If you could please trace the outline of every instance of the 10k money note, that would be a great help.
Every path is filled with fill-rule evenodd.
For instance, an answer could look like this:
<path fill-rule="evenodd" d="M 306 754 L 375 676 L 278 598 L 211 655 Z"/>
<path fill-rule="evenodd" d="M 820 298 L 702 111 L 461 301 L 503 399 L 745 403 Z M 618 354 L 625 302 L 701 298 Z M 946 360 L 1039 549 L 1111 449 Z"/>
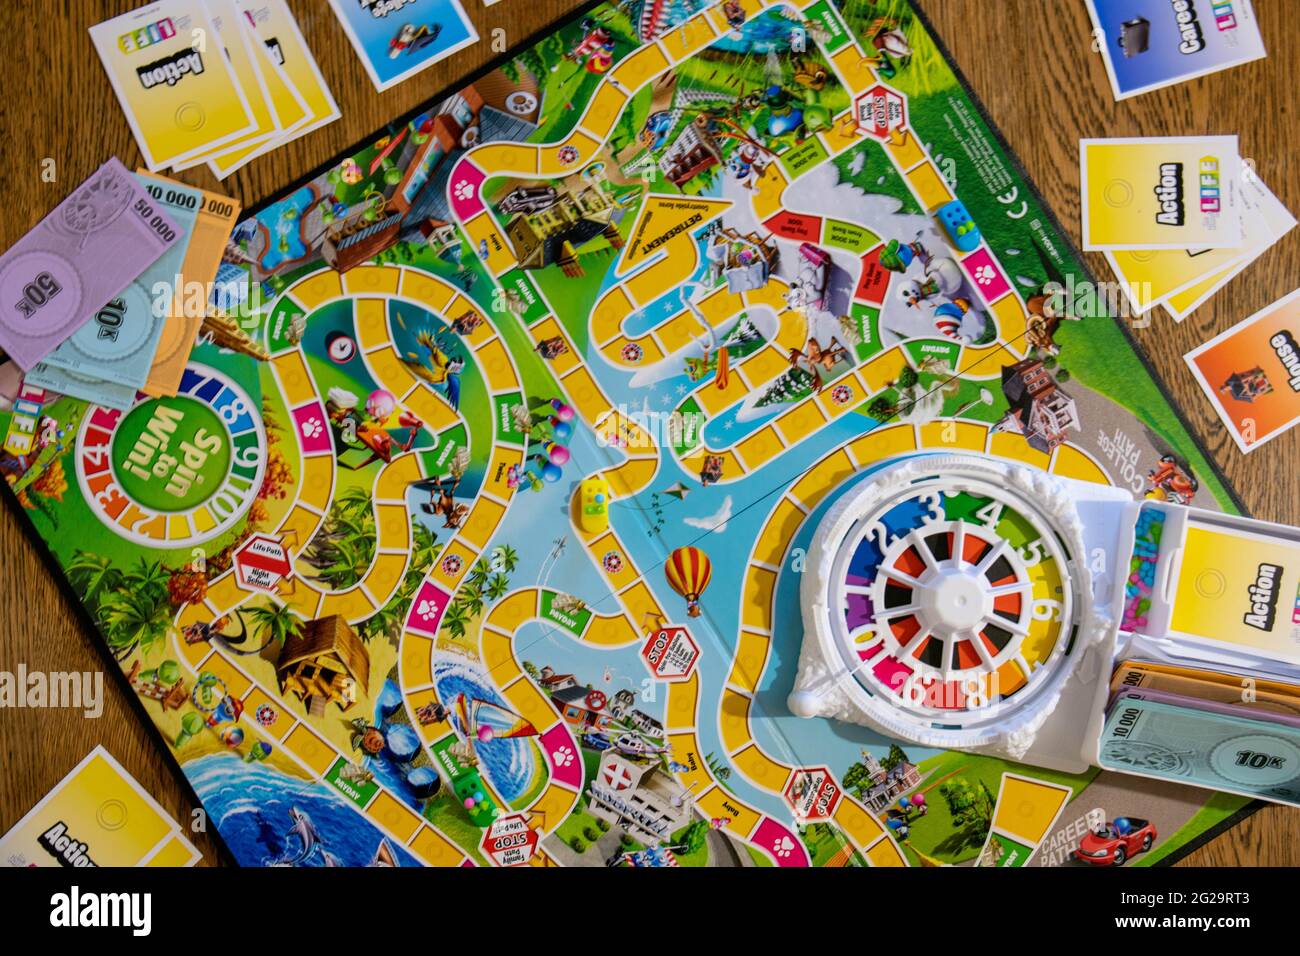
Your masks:
<path fill-rule="evenodd" d="M 1199 786 L 1251 794 L 1267 799 L 1300 802 L 1300 729 L 1279 724 L 1204 712 L 1149 700 L 1123 699 L 1111 709 L 1101 741 L 1099 764 L 1106 768 L 1170 779 Z"/>

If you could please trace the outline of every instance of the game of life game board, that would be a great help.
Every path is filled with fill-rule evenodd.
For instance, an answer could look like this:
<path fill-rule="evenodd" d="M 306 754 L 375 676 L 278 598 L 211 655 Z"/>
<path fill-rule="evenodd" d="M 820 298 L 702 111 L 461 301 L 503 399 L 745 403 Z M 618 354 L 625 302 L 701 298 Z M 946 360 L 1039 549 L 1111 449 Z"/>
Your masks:
<path fill-rule="evenodd" d="M 878 462 L 908 454 L 976 452 L 1164 501 L 1235 511 L 1232 498 L 1058 227 L 917 10 L 904 1 L 630 0 L 591 6 L 247 213 L 228 241 L 213 298 L 177 392 L 113 409 L 27 387 L 0 416 L 4 477 L 236 861 L 245 865 L 826 866 L 1075 865 L 1080 840 L 1099 831 L 1133 835 L 1130 866 L 1169 860 L 1245 806 L 1246 798 L 1096 770 L 1075 775 L 891 740 L 861 726 L 794 716 L 787 707 L 802 639 L 799 581 L 817 523 Z M 995 671 L 1000 693 L 1011 697 L 1074 638 L 1057 602 L 1070 571 L 1031 515 L 952 492 L 933 505 L 1013 548 L 1023 580 L 985 641 L 909 647 L 911 667 L 936 676 L 933 707 L 960 706 L 960 674 Z"/>

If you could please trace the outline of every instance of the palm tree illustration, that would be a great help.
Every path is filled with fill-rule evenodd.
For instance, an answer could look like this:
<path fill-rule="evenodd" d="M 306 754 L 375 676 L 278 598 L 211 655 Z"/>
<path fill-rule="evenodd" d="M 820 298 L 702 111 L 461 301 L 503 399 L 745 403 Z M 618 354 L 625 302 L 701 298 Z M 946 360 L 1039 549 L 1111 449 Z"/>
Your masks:
<path fill-rule="evenodd" d="M 282 647 L 290 637 L 298 637 L 304 626 L 304 621 L 287 605 L 272 601 L 250 608 L 246 613 L 256 631 Z"/>

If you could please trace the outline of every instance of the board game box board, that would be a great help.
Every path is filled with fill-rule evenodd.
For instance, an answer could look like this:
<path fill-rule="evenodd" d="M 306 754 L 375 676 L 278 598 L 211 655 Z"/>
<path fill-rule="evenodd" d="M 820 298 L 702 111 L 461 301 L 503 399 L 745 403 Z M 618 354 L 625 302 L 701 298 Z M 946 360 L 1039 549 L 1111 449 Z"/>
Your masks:
<path fill-rule="evenodd" d="M 176 397 L 144 397 L 125 413 L 27 389 L 0 416 L 10 494 L 62 572 L 236 861 L 245 865 L 625 865 L 648 866 L 1072 865 L 1081 838 L 1120 819 L 1144 824 L 1131 866 L 1171 860 L 1243 810 L 1245 799 L 1095 770 L 1075 776 L 973 755 L 903 746 L 860 727 L 794 718 L 786 707 L 801 637 L 798 578 L 815 523 L 871 462 L 919 450 L 978 451 L 1157 498 L 1236 512 L 1238 506 L 1052 218 L 917 9 L 903 1 L 634 0 L 588 7 L 248 213 L 230 237 L 210 312 Z"/>

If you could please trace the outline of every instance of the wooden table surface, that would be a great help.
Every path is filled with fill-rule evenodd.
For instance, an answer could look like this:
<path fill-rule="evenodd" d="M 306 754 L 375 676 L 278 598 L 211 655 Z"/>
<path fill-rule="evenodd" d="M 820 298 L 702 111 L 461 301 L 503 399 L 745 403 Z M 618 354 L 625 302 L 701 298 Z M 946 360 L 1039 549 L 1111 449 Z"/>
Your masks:
<path fill-rule="evenodd" d="M 1074 240 L 1078 243 L 1079 183 L 1077 140 L 1082 137 L 1239 133 L 1243 154 L 1289 209 L 1300 210 L 1300 172 L 1290 134 L 1295 131 L 1291 65 L 1300 59 L 1300 24 L 1289 16 L 1293 5 L 1273 2 L 1255 4 L 1269 54 L 1266 60 L 1116 104 L 1113 100 L 1082 0 L 924 0 L 923 8 L 957 64 Z M 95 721 L 68 710 L 0 711 L 0 833 L 7 829 L 95 745 L 102 743 L 180 822 L 188 821 L 197 805 L 154 732 L 33 548 L 12 508 L 0 510 L 0 670 L 104 671 L 104 714 Z M 6 215 L 0 219 L 0 248 L 7 248 L 110 154 L 134 167 L 140 156 L 87 35 L 87 27 L 139 5 L 128 0 L 23 0 L 6 4 L 10 24 L 39 23 L 39 29 L 15 30 L 6 46 L 9 60 L 0 112 L 6 143 Z M 577 6 L 572 0 L 504 0 L 491 8 L 466 0 L 481 41 L 381 95 L 375 92 L 325 0 L 289 0 L 341 109 L 342 119 L 251 163 L 220 186 L 204 167 L 177 177 L 206 188 L 223 189 L 249 206 L 331 158 L 389 119 L 419 104 Z M 1237 450 L 1180 359 L 1185 352 L 1300 285 L 1300 230 L 1296 230 L 1180 326 L 1164 316 L 1135 335 L 1148 360 L 1252 513 L 1267 520 L 1300 524 L 1300 428 L 1245 456 Z M 1300 810 L 1269 806 L 1189 856 L 1184 862 L 1204 865 L 1300 865 Z M 215 841 L 201 832 L 193 836 L 209 864 L 222 860 Z M 1100 280 L 1111 278 L 1101 255 L 1091 254 L 1090 265 Z M 54 159 L 58 181 L 42 181 L 42 163 Z"/>

